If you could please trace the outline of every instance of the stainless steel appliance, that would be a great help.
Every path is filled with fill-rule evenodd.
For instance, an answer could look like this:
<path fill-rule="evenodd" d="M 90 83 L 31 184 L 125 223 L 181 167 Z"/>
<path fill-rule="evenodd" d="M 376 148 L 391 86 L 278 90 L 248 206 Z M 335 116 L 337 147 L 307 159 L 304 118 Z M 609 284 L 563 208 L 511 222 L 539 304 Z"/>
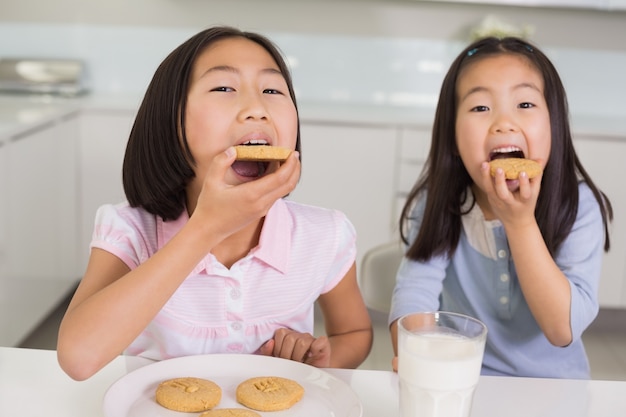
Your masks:
<path fill-rule="evenodd" d="M 15 58 L 0 58 L 0 92 L 29 93 L 49 94 L 73 96 L 87 92 L 85 65 L 82 61 L 69 59 Z"/>

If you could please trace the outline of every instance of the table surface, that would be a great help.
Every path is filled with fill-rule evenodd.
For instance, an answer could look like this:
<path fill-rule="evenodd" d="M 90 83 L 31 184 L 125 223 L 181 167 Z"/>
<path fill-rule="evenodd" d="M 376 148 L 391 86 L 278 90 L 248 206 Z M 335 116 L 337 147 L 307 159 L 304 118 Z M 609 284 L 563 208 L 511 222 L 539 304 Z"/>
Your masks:
<path fill-rule="evenodd" d="M 87 381 L 77 382 L 68 377 L 59 367 L 55 351 L 0 347 L 0 416 L 45 416 L 58 417 L 85 416 L 96 417 L 103 416 L 102 403 L 104 393 L 110 385 L 130 371 L 151 362 L 144 359 L 120 356 Z M 620 416 L 626 409 L 626 381 L 570 380 L 481 376 L 476 392 L 471 417 L 538 417 L 542 416 L 587 417 Z M 393 372 L 373 370 L 326 369 L 329 373 L 349 384 L 361 400 L 364 410 L 363 417 L 399 416 L 398 405 L 397 375 Z"/>

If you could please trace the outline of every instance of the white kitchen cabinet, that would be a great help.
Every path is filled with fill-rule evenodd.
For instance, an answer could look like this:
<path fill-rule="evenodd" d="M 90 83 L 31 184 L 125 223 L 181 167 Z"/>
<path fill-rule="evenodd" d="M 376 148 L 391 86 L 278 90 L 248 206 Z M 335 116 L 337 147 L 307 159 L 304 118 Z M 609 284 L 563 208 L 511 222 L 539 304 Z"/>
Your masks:
<path fill-rule="evenodd" d="M 577 153 L 583 165 L 595 183 L 609 198 L 612 204 L 614 213 L 614 220 L 611 227 L 611 247 L 610 252 L 604 254 L 602 274 L 599 291 L 599 300 L 601 307 L 613 308 L 618 307 L 626 307 L 626 194 L 621 176 L 616 168 L 623 165 L 626 158 L 626 137 L 621 138 L 594 136 L 579 136 L 574 141 Z"/>
<path fill-rule="evenodd" d="M 5 263 L 1 277 L 0 306 L 0 345 L 9 346 L 15 345 L 47 315 L 74 287 L 79 277 L 76 266 L 78 229 L 75 179 L 76 175 L 76 141 L 78 133 L 78 122 L 74 114 L 13 137 L 1 148 L 3 169 L 7 175 L 2 196 L 3 212 L 4 257 Z"/>
<path fill-rule="evenodd" d="M 76 222 L 77 215 L 75 178 L 76 174 L 76 140 L 78 132 L 78 123 L 76 117 L 72 116 L 52 123 L 36 131 L 15 138 L 7 145 L 9 181 L 7 185 L 8 191 L 8 234 L 11 238 L 9 268 L 11 274 L 29 277 L 66 276 L 69 281 L 77 278 L 75 264 L 77 254 L 76 245 L 78 229 Z"/>
<path fill-rule="evenodd" d="M 398 162 L 397 167 L 396 194 L 394 204 L 394 213 L 397 224 L 406 200 L 407 196 L 415 184 L 425 165 L 430 147 L 431 137 L 431 132 L 429 128 L 405 127 L 400 130 L 400 145 Z M 398 226 L 395 231 L 399 231 Z"/>
<path fill-rule="evenodd" d="M 7 246 L 9 242 L 7 231 L 8 218 L 7 213 L 7 208 L 8 208 L 6 196 L 8 195 L 8 190 L 7 186 L 8 182 L 8 170 L 7 147 L 6 143 L 0 142 L 0 277 L 4 277 L 6 275 L 7 259 Z M 0 279 L 0 293 L 3 290 Z"/>
<path fill-rule="evenodd" d="M 79 245 L 80 249 L 79 264 L 80 270 L 84 272 L 87 263 L 96 210 L 100 205 L 110 203 L 117 203 L 125 200 L 122 182 L 122 166 L 126 146 L 135 115 L 133 111 L 127 110 L 91 110 L 82 112 L 81 116 L 79 150 L 78 158 L 80 175 L 78 179 L 78 186 L 80 198 L 80 234 Z"/>
<path fill-rule="evenodd" d="M 290 198 L 295 201 L 339 210 L 345 213 L 354 225 L 357 232 L 357 266 L 366 250 L 391 239 L 395 222 L 393 218 L 394 185 L 398 138 L 396 128 L 380 126 L 332 125 L 313 124 L 304 122 L 301 127 L 302 149 L 302 171 L 300 181 Z"/>

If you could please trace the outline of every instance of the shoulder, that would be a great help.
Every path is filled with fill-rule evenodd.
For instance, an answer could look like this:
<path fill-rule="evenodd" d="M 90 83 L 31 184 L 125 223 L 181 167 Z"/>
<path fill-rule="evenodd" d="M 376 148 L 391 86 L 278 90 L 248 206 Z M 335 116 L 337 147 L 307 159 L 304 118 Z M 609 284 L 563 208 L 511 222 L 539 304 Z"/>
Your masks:
<path fill-rule="evenodd" d="M 295 225 L 319 227 L 325 225 L 337 227 L 344 227 L 353 228 L 352 224 L 345 213 L 336 209 L 332 209 L 299 203 L 289 200 L 284 200 L 284 207 L 289 213 L 293 220 Z"/>
<path fill-rule="evenodd" d="M 590 187 L 584 182 L 580 182 L 578 187 L 579 191 L 579 197 L 578 206 L 577 219 L 584 217 L 590 217 L 602 219 L 601 210 L 600 204 L 593 193 Z"/>
<path fill-rule="evenodd" d="M 96 225 L 101 227 L 120 228 L 125 229 L 129 228 L 143 230 L 155 228 L 157 223 L 157 216 L 153 215 L 142 208 L 134 207 L 130 207 L 127 201 L 117 204 L 106 204 L 99 207 L 96 213 Z"/>
<path fill-rule="evenodd" d="M 95 216 L 100 219 L 111 219 L 115 218 L 124 219 L 130 222 L 149 223 L 155 223 L 156 219 L 155 215 L 148 213 L 145 209 L 137 207 L 131 207 L 126 201 L 118 204 L 106 204 L 99 207 Z"/>

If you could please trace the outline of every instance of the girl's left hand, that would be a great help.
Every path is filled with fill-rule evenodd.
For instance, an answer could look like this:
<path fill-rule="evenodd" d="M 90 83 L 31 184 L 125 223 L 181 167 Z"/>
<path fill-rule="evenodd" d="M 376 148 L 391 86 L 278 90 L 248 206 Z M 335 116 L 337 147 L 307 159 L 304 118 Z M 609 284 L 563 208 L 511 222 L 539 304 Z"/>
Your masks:
<path fill-rule="evenodd" d="M 500 168 L 496 173 L 495 178 L 491 176 L 489 164 L 484 161 L 481 167 L 482 183 L 480 188 L 484 190 L 487 196 L 491 209 L 496 217 L 505 224 L 519 224 L 529 221 L 535 222 L 535 209 L 540 190 L 542 173 L 532 179 L 529 179 L 526 173 L 522 173 L 517 181 L 518 185 L 515 187 L 505 179 L 504 173 Z"/>
<path fill-rule="evenodd" d="M 327 337 L 323 336 L 315 339 L 310 333 L 301 333 L 285 328 L 281 328 L 275 332 L 274 337 L 261 346 L 260 353 L 267 356 L 273 356 L 292 360 L 305 363 L 317 367 L 328 367 L 330 363 L 331 348 L 330 343 Z"/>

